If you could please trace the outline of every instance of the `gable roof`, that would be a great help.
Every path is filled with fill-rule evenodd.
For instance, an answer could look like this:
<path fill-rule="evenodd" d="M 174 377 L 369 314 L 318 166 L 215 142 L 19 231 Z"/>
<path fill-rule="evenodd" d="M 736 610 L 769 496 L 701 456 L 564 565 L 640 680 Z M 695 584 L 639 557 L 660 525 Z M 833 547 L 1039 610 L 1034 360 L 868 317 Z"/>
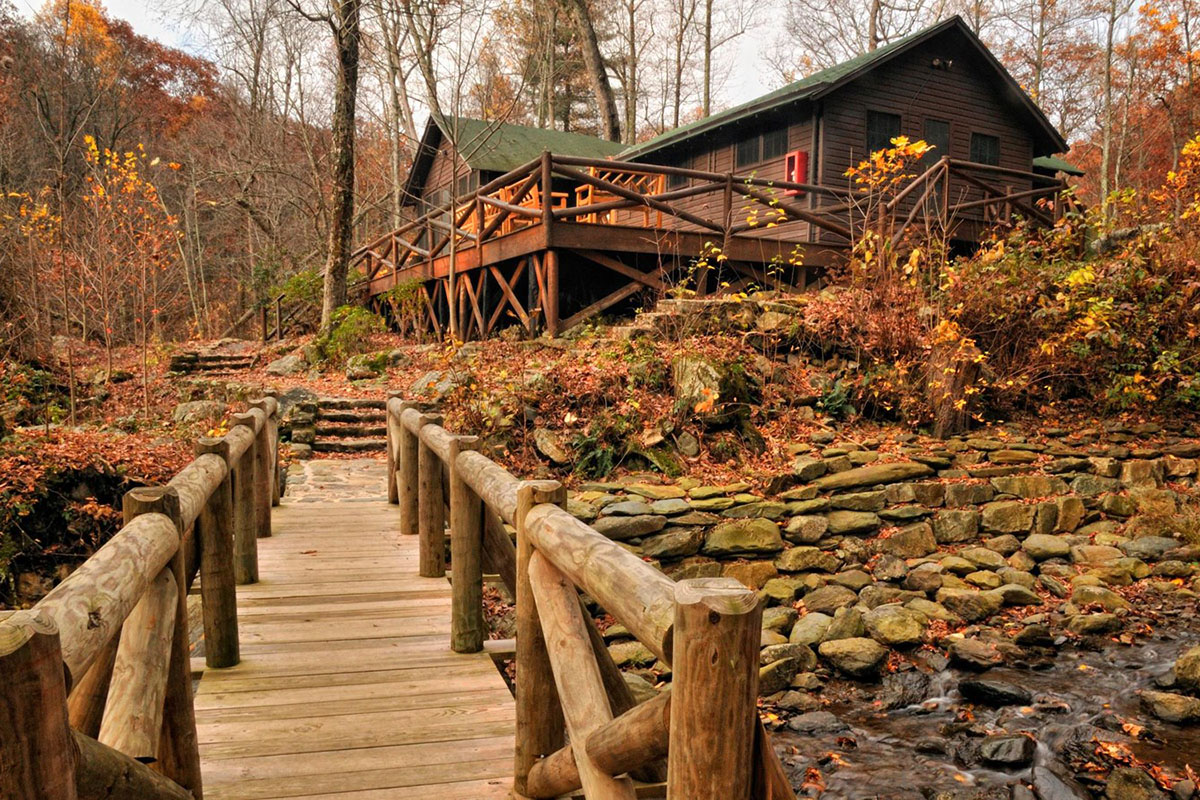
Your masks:
<path fill-rule="evenodd" d="M 1041 110 L 997 59 L 958 15 L 796 81 L 755 99 L 675 128 L 624 150 L 620 157 L 625 160 L 637 158 L 731 123 L 803 101 L 814 101 L 833 93 L 865 74 L 885 64 L 894 58 L 944 33 L 953 32 L 963 37 L 994 71 L 1003 88 L 1004 98 L 1030 115 L 1035 130 L 1040 131 L 1048 152 L 1060 152 L 1068 149 L 1065 140 Z"/>
<path fill-rule="evenodd" d="M 487 121 L 461 117 L 443 117 L 440 121 L 431 116 L 428 120 L 404 188 L 406 198 L 410 199 L 420 195 L 433 160 L 444 139 L 454 136 L 463 161 L 473 170 L 502 173 L 516 168 L 538 157 L 545 151 L 578 157 L 607 158 L 620 152 L 626 145 L 587 135 L 493 121 Z"/>

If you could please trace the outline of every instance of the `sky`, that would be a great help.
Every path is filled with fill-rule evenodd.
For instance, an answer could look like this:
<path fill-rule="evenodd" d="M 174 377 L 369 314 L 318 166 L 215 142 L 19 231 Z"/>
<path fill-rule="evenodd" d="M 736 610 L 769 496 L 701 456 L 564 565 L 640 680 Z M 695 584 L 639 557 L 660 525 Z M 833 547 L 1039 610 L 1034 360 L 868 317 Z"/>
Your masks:
<path fill-rule="evenodd" d="M 759 53 L 768 45 L 769 33 L 765 27 L 751 30 L 732 44 L 737 50 L 730 56 L 735 68 L 729 70 L 716 98 L 722 106 L 736 105 L 766 93 L 777 87 L 772 81 L 776 77 L 764 67 Z M 164 10 L 162 2 L 145 2 L 141 0 L 104 0 L 104 5 L 111 16 L 129 21 L 137 33 L 197 55 L 204 55 L 198 36 L 190 35 L 186 28 L 170 18 L 170 12 Z M 43 0 L 14 0 L 19 10 L 31 17 L 43 4 Z"/>

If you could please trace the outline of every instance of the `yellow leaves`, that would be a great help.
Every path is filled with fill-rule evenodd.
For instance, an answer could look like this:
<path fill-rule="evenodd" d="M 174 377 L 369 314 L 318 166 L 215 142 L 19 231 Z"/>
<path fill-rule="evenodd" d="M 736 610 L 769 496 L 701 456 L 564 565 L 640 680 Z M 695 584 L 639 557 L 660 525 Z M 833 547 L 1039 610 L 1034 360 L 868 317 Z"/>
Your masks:
<path fill-rule="evenodd" d="M 693 409 L 696 414 L 704 414 L 711 413 L 715 407 L 717 397 L 715 392 L 710 387 L 703 387 L 701 390 L 702 399 L 695 404 Z"/>
<path fill-rule="evenodd" d="M 1077 288 L 1095 283 L 1096 277 L 1096 273 L 1091 265 L 1085 264 L 1068 274 L 1064 281 L 1069 286 L 1073 288 Z"/>

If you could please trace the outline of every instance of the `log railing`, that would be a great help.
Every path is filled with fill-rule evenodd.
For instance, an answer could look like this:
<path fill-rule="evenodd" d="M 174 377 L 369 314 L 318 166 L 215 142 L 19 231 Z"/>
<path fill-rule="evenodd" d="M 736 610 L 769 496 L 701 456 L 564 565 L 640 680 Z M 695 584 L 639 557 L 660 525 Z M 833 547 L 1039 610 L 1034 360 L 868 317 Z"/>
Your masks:
<path fill-rule="evenodd" d="M 392 284 L 435 277 L 434 261 L 447 256 L 452 236 L 458 252 L 480 246 L 498 237 L 541 224 L 549 247 L 554 224 L 613 224 L 665 230 L 699 230 L 726 241 L 732 236 L 749 235 L 767 236 L 788 243 L 842 246 L 879 222 L 875 215 L 888 217 L 887 228 L 897 243 L 917 223 L 939 223 L 945 232 L 963 220 L 985 223 L 1005 222 L 1018 214 L 1047 225 L 1054 223 L 1062 204 L 1040 209 L 1037 200 L 1058 198 L 1067 184 L 1036 173 L 942 157 L 910 180 L 897 194 L 877 208 L 850 186 L 829 186 L 649 164 L 557 155 L 547 153 L 358 248 L 351 257 L 369 281 L 391 276 Z M 554 192 L 555 181 L 575 187 L 573 205 L 564 204 L 564 192 Z M 671 189 L 672 179 L 684 185 Z"/>
<path fill-rule="evenodd" d="M 516 796 L 547 799 L 580 789 L 589 799 L 655 796 L 635 788 L 634 779 L 653 784 L 671 798 L 718 797 L 729 800 L 795 798 L 756 712 L 761 606 L 755 593 L 733 579 L 692 579 L 677 583 L 565 511 L 566 490 L 556 481 L 522 481 L 477 451 L 477 438 L 448 433 L 437 416 L 424 412 L 418 404 L 393 396 L 387 402 L 388 499 L 399 504 L 400 533 L 419 537 L 421 576 L 444 577 L 447 522 L 449 528 L 452 595 L 450 648 L 461 653 L 484 649 L 483 575 L 498 573 L 516 600 L 516 718 L 514 785 Z M 580 597 L 582 590 L 672 669 L 672 689 L 637 706 Z M 515 547 L 506 527 L 515 529 Z"/>
<path fill-rule="evenodd" d="M 279 502 L 277 401 L 270 397 L 255 401 L 247 412 L 234 415 L 234 425 L 224 437 L 199 439 L 196 458 L 164 486 L 135 488 L 123 497 L 124 527 L 31 609 L 0 614 L 0 796 L 6 800 L 86 800 L 123 797 L 151 800 L 201 798 L 202 790 L 193 706 L 186 599 L 190 583 L 200 574 L 206 665 L 215 669 L 239 663 L 235 584 L 257 581 L 257 537 L 270 535 L 271 506 Z"/>

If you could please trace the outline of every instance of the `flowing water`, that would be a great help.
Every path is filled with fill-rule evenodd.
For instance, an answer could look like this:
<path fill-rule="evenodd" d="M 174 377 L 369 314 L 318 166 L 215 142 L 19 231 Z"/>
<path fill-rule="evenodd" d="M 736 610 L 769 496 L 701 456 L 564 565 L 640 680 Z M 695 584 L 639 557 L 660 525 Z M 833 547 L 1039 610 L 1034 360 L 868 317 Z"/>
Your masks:
<path fill-rule="evenodd" d="M 1103 785 L 1085 771 L 1072 783 L 1074 770 L 1095 755 L 1097 742 L 1121 742 L 1137 759 L 1162 766 L 1168 774 L 1180 774 L 1188 763 L 1200 771 L 1200 726 L 1181 727 L 1157 720 L 1142 708 L 1136 691 L 1156 688 L 1155 681 L 1168 674 L 1177 655 L 1200 638 L 1192 620 L 1193 632 L 1165 633 L 1131 646 L 1111 644 L 1098 651 L 1064 648 L 1055 657 L 1020 666 L 995 667 L 982 675 L 943 667 L 941 656 L 933 656 L 909 671 L 898 673 L 876 687 L 833 681 L 825 688 L 829 710 L 850 728 L 801 735 L 782 728 L 774 736 L 794 783 L 803 795 L 838 800 L 950 798 L 986 800 L 1011 798 L 1016 783 L 1033 784 L 1042 800 L 1066 800 L 1092 797 L 1087 788 Z M 1031 763 L 1011 770 L 981 764 L 978 746 L 989 733 L 1031 733 L 1038 743 Z M 1030 705 L 993 708 L 963 702 L 957 688 L 960 679 L 980 677 L 1015 685 L 1034 695 Z M 1018 788 L 1016 797 L 1033 797 Z M 1145 728 L 1124 728 L 1126 722 Z"/>

